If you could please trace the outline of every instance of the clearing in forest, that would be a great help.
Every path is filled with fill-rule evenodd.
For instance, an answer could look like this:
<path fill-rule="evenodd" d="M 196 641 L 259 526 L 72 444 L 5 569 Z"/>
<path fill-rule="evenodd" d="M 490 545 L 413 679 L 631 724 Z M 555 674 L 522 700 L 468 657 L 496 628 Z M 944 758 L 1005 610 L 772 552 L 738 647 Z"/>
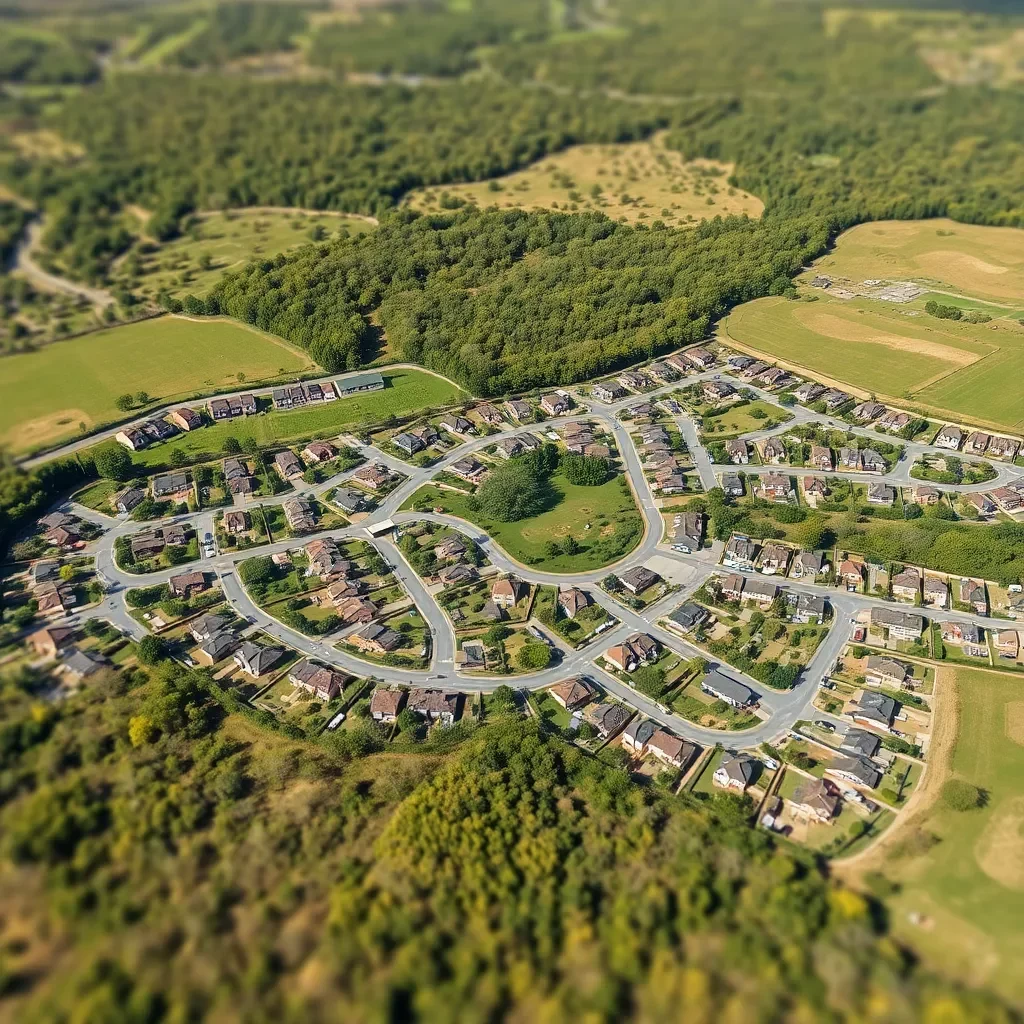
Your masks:
<path fill-rule="evenodd" d="M 1024 935 L 1018 922 L 1024 887 L 1024 748 L 1007 731 L 1019 715 L 1020 680 L 1011 673 L 961 669 L 943 671 L 941 685 L 949 688 L 948 714 L 956 704 L 957 731 L 950 749 L 936 750 L 928 771 L 934 774 L 927 803 L 920 806 L 885 851 L 858 866 L 861 872 L 877 871 L 900 888 L 890 901 L 895 935 L 923 954 L 933 967 L 971 984 L 990 986 L 1016 1003 L 1024 999 L 1024 975 L 1017 969 L 1024 958 Z M 940 796 L 942 781 L 951 776 L 965 780 L 984 792 L 984 804 L 971 811 L 955 811 L 946 806 Z"/>
<path fill-rule="evenodd" d="M 366 220 L 330 212 L 245 209 L 199 214 L 181 237 L 161 245 L 145 238 L 116 263 L 114 271 L 115 287 L 124 287 L 138 296 L 153 300 L 164 289 L 179 298 L 191 293 L 201 295 L 209 291 L 224 273 L 240 267 L 252 258 L 273 256 L 316 240 L 326 240 L 341 233 L 361 234 L 372 228 Z M 134 227 L 145 235 L 145 212 L 136 208 L 132 213 L 141 222 Z"/>
<path fill-rule="evenodd" d="M 251 385 L 292 378 L 315 367 L 311 359 L 299 348 L 239 323 L 217 320 L 194 321 L 165 316 L 96 332 L 41 347 L 36 351 L 3 357 L 0 378 L 0 442 L 16 453 L 31 451 L 77 434 L 83 422 L 88 429 L 124 416 L 115 405 L 117 396 L 145 391 L 152 399 L 168 402 L 246 382 Z"/>
<path fill-rule="evenodd" d="M 719 215 L 746 214 L 758 218 L 764 210 L 762 200 L 728 184 L 734 165 L 707 160 L 686 161 L 681 153 L 666 148 L 660 135 L 649 141 L 625 144 L 576 146 L 543 159 L 522 170 L 490 181 L 427 188 L 411 193 L 406 201 L 415 208 L 433 212 L 470 202 L 482 207 L 519 208 L 530 210 L 599 211 L 612 218 L 632 223 L 659 220 L 677 228 Z"/>

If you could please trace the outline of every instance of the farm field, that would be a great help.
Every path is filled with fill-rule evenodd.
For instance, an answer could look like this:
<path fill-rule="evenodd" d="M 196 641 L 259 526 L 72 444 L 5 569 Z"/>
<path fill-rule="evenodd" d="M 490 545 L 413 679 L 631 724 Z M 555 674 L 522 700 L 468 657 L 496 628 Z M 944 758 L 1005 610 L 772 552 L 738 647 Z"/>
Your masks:
<path fill-rule="evenodd" d="M 321 231 L 325 240 L 343 230 L 354 234 L 369 231 L 372 226 L 366 221 L 333 213 L 251 209 L 247 210 L 199 214 L 192 231 L 162 246 L 148 241 L 144 247 L 155 249 L 148 253 L 138 247 L 118 263 L 114 275 L 117 284 L 128 288 L 138 296 L 153 300 L 164 290 L 179 298 L 191 293 L 204 295 L 225 272 L 242 266 L 251 258 L 273 256 L 311 242 L 313 231 Z M 129 271 L 136 264 L 140 273 L 133 277 Z"/>
<path fill-rule="evenodd" d="M 899 306 L 890 307 L 868 300 L 832 300 L 824 297 L 811 304 L 772 296 L 736 307 L 723 324 L 722 341 L 732 341 L 823 377 L 881 397 L 914 399 L 940 414 L 973 419 L 996 428 L 1012 430 L 1024 420 L 1024 395 L 1019 388 L 1005 386 L 1024 371 L 1024 327 L 1008 318 L 981 325 L 942 320 L 922 314 L 910 318 Z"/>
<path fill-rule="evenodd" d="M 415 370 L 403 370 L 385 374 L 386 389 L 303 409 L 288 411 L 271 411 L 245 419 L 216 423 L 177 437 L 132 455 L 137 465 L 153 468 L 170 465 L 171 457 L 176 449 L 184 452 L 189 461 L 200 461 L 204 455 L 219 457 L 225 438 L 233 437 L 244 443 L 247 438 L 254 438 L 263 446 L 316 436 L 331 436 L 365 421 L 408 414 L 426 407 L 456 403 L 466 398 L 465 392 L 449 382 L 428 373 Z"/>
<path fill-rule="evenodd" d="M 315 364 L 298 348 L 236 322 L 212 320 L 197 322 L 175 317 L 162 317 L 117 327 L 45 346 L 35 352 L 5 356 L 0 384 L 0 442 L 16 453 L 34 450 L 78 433 L 80 423 L 90 428 L 121 417 L 114 403 L 120 394 L 146 391 L 153 400 L 172 401 L 238 383 L 240 372 L 250 386 L 309 371 Z"/>
<path fill-rule="evenodd" d="M 620 484 L 621 477 L 616 477 L 599 486 L 577 486 L 570 483 L 557 471 L 550 479 L 554 500 L 548 509 L 535 517 L 517 522 L 506 523 L 488 519 L 470 508 L 469 496 L 430 485 L 421 488 L 403 505 L 403 509 L 439 507 L 480 527 L 513 559 L 549 572 L 587 571 L 605 566 L 622 558 L 640 542 L 643 534 L 643 524 L 631 493 Z M 580 543 L 580 551 L 573 555 L 548 553 L 548 544 L 561 542 L 571 535 Z M 593 524 L 591 530 L 584 529 L 587 523 Z"/>
<path fill-rule="evenodd" d="M 575 146 L 514 173 L 490 181 L 430 188 L 411 193 L 406 202 L 417 209 L 436 211 L 442 209 L 441 194 L 483 207 L 495 205 L 504 208 L 580 210 L 596 210 L 628 222 L 660 220 L 677 227 L 715 216 L 747 214 L 758 218 L 764 209 L 761 200 L 726 183 L 733 166 L 708 160 L 686 161 L 679 152 L 667 149 L 658 136 L 649 141 L 625 144 Z"/>
<path fill-rule="evenodd" d="M 939 684 L 954 689 L 958 723 L 952 754 L 936 761 L 929 770 L 941 773 L 936 782 L 951 775 L 979 787 L 987 796 L 982 807 L 968 811 L 952 811 L 938 798 L 926 805 L 886 853 L 868 864 L 901 888 L 892 901 L 892 920 L 898 937 L 917 949 L 937 968 L 969 983 L 990 986 L 1014 1002 L 1024 999 L 1024 977 L 1018 969 L 1024 955 L 1024 937 L 1019 924 L 1019 910 L 1024 894 L 1024 710 L 1019 684 L 1012 676 L 961 668 L 942 672 Z M 910 913 L 922 914 L 923 924 L 915 926 L 907 919 Z"/>
<path fill-rule="evenodd" d="M 1024 301 L 1024 232 L 1017 228 L 970 225 L 945 219 L 918 221 L 885 221 L 859 225 L 840 235 L 832 253 L 815 262 L 814 272 L 861 281 L 867 279 L 911 279 L 923 284 L 1005 304 L 1018 305 Z"/>

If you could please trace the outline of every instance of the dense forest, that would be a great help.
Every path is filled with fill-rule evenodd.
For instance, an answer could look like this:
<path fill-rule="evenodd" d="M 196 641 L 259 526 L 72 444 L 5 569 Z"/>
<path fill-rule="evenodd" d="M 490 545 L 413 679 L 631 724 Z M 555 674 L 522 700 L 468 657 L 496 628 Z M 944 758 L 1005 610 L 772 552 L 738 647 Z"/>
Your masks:
<path fill-rule="evenodd" d="M 187 67 L 218 66 L 235 59 L 261 54 L 288 50 L 293 48 L 293 38 L 307 26 L 306 14 L 297 3 L 254 2 L 250 0 L 217 4 L 185 46 L 181 46 L 172 53 L 172 62 Z"/>
<path fill-rule="evenodd" d="M 996 1005 L 915 971 L 910 958 L 885 937 L 878 907 L 828 882 L 805 854 L 777 848 L 767 833 L 748 829 L 749 801 L 734 797 L 671 797 L 657 786 L 637 787 L 629 778 L 496 706 L 482 724 L 455 727 L 444 746 L 386 754 L 372 721 L 316 742 L 292 739 L 227 710 L 235 704 L 208 676 L 161 661 L 158 646 L 138 653 L 151 665 L 97 678 L 82 694 L 60 704 L 39 705 L 30 675 L 3 680 L 0 740 L 0 898 L 19 913 L 4 918 L 6 954 L 0 977 L 19 1021 L 174 1022 L 207 1018 L 254 1021 L 450 1021 L 679 1019 L 694 1020 L 1009 1020 Z"/>

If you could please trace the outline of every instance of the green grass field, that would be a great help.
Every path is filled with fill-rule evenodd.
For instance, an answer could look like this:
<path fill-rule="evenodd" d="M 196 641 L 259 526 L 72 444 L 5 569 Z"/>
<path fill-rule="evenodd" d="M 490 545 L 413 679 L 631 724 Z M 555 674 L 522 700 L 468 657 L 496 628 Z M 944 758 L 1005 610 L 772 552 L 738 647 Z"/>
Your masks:
<path fill-rule="evenodd" d="M 153 400 L 173 401 L 238 384 L 238 374 L 243 373 L 246 384 L 270 383 L 281 377 L 289 379 L 314 367 L 307 355 L 290 344 L 234 322 L 212 320 L 197 322 L 169 316 L 100 331 L 43 347 L 35 352 L 4 357 L 0 385 L 0 441 L 17 453 L 37 449 L 77 434 L 80 422 L 91 428 L 123 417 L 114 404 L 120 394 L 146 391 Z"/>
<path fill-rule="evenodd" d="M 618 477 L 596 487 L 574 486 L 557 473 L 549 479 L 555 498 L 550 508 L 536 517 L 518 522 L 504 523 L 490 520 L 470 510 L 467 497 L 429 485 L 420 489 L 403 505 L 403 509 L 440 507 L 449 513 L 472 522 L 484 530 L 511 558 L 549 572 L 585 571 L 600 568 L 622 558 L 640 542 L 643 534 L 642 520 L 630 492 L 622 487 Z M 582 546 L 576 555 L 548 555 L 546 546 L 552 542 L 561 542 L 571 534 Z"/>
<path fill-rule="evenodd" d="M 893 919 L 898 936 L 923 952 L 937 968 L 975 984 L 991 986 L 1013 1001 L 1024 1000 L 1024 976 L 1018 968 L 1024 960 L 1024 931 L 1020 926 L 1020 910 L 1024 896 L 1024 702 L 1018 679 L 989 672 L 960 669 L 945 674 L 939 685 L 955 686 L 960 724 L 950 767 L 953 774 L 984 790 L 986 805 L 973 811 L 957 812 L 936 801 L 883 862 L 882 872 L 901 887 L 893 902 Z M 925 916 L 927 926 L 913 926 L 907 917 L 912 911 Z"/>
<path fill-rule="evenodd" d="M 164 289 L 179 297 L 192 293 L 205 295 L 225 272 L 242 266 L 251 258 L 273 256 L 311 242 L 311 233 L 319 227 L 325 240 L 344 230 L 354 234 L 369 231 L 372 225 L 360 219 L 329 213 L 305 213 L 301 211 L 274 211 L 257 209 L 214 213 L 198 217 L 194 229 L 182 237 L 154 248 L 153 252 L 138 251 L 136 255 L 119 261 L 114 276 L 118 284 L 128 288 L 137 296 L 153 299 Z M 141 273 L 133 278 L 128 271 L 136 262 Z"/>
<path fill-rule="evenodd" d="M 174 450 L 183 451 L 190 461 L 203 461 L 204 456 L 215 457 L 221 454 L 224 441 L 231 436 L 242 442 L 253 437 L 263 446 L 320 436 L 332 436 L 366 421 L 377 421 L 391 415 L 402 416 L 429 406 L 450 405 L 464 400 L 467 394 L 453 384 L 423 371 L 403 370 L 385 373 L 386 389 L 313 407 L 291 411 L 271 411 L 250 418 L 213 424 L 134 454 L 135 463 L 152 469 L 168 465 Z"/>
<path fill-rule="evenodd" d="M 935 413 L 967 417 L 997 428 L 1012 430 L 1024 422 L 1024 391 L 1006 384 L 1024 371 L 1024 328 L 1012 319 L 995 320 L 987 325 L 940 320 L 922 313 L 911 317 L 903 308 L 865 299 L 835 300 L 822 296 L 815 302 L 800 302 L 772 296 L 736 307 L 723 324 L 722 341 L 732 340 L 817 375 L 890 399 L 909 399 L 924 403 Z"/>
<path fill-rule="evenodd" d="M 776 405 L 759 400 L 755 400 L 736 408 L 730 407 L 715 415 L 703 417 L 704 431 L 713 436 L 720 434 L 723 438 L 759 430 L 768 429 L 770 425 L 785 422 L 792 418 L 792 414 L 781 409 Z M 765 413 L 762 418 L 754 413 Z"/>

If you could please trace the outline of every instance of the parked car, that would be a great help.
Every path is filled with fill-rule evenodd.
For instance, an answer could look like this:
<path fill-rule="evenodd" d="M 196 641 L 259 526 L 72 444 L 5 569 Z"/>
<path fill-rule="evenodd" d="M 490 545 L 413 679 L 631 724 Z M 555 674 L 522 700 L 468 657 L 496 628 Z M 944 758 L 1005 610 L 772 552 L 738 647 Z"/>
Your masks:
<path fill-rule="evenodd" d="M 835 733 L 835 725 L 825 720 L 815 720 L 814 725 L 821 730 L 830 733 Z"/>

